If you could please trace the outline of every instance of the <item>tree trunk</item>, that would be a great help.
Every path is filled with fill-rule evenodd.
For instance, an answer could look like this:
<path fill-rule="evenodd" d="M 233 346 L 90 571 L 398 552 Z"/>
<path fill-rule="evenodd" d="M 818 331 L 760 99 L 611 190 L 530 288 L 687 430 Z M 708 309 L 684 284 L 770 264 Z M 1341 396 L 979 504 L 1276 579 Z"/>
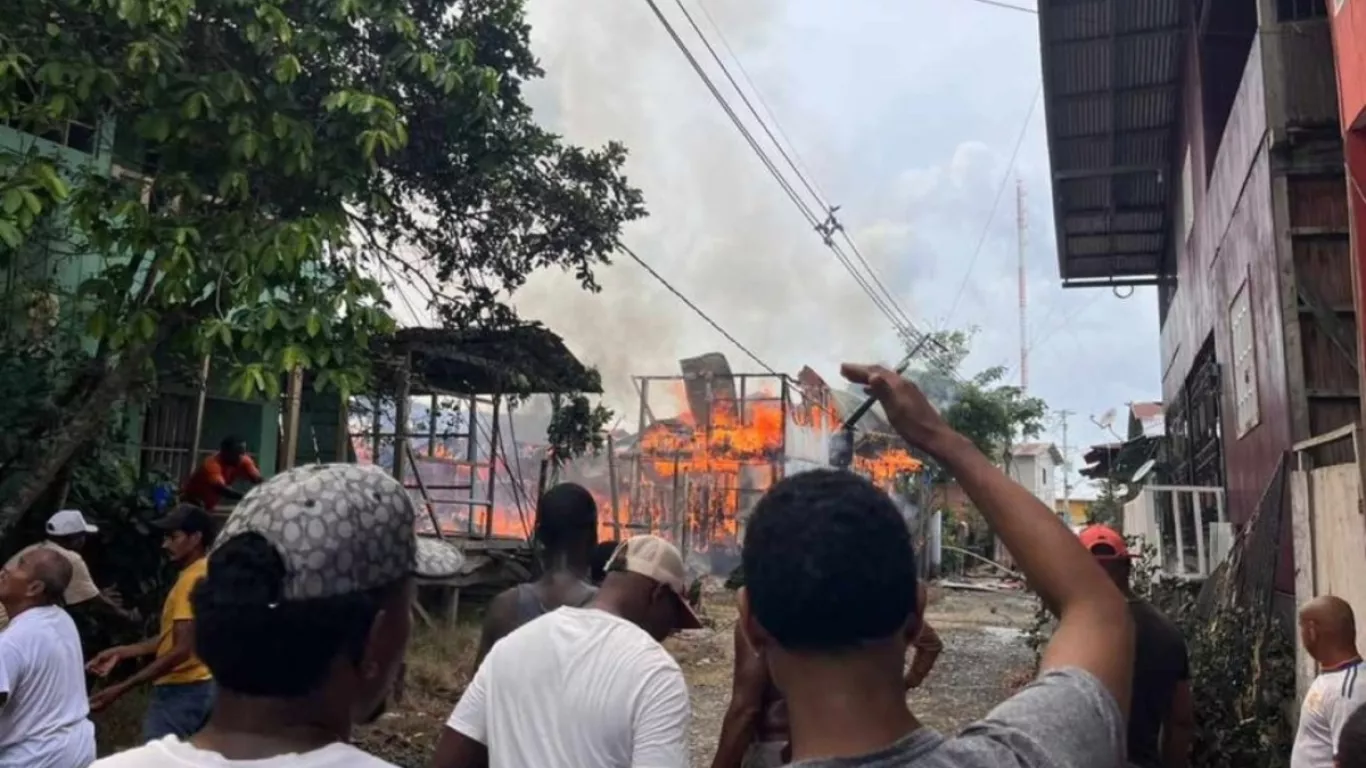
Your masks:
<path fill-rule="evenodd" d="M 14 469 L 26 473 L 22 483 L 0 509 L 0 536 L 4 535 L 50 487 L 76 452 L 101 432 L 118 402 L 125 397 L 138 372 L 155 347 L 149 344 L 127 352 L 91 391 L 90 395 L 56 426 L 33 442 L 34 449 L 44 451 L 40 455 L 28 457 Z"/>

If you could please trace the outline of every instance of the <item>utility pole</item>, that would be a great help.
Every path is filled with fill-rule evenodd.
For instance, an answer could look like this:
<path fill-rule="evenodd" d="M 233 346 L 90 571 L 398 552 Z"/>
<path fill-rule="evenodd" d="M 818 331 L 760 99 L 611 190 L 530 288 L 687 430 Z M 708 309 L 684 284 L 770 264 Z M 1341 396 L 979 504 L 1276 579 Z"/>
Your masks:
<path fill-rule="evenodd" d="M 1070 520 L 1070 494 L 1071 490 L 1070 475 L 1070 459 L 1068 439 L 1068 419 L 1075 413 L 1065 409 L 1057 412 L 1061 422 L 1063 463 L 1062 470 L 1063 484 L 1064 516 L 1065 520 Z"/>
<path fill-rule="evenodd" d="M 1027 298 L 1026 262 L 1026 239 L 1027 221 L 1025 199 L 1025 188 L 1022 180 L 1017 177 L 1017 229 L 1018 251 L 1018 289 L 1020 376 L 1020 390 L 1027 390 L 1028 384 Z"/>

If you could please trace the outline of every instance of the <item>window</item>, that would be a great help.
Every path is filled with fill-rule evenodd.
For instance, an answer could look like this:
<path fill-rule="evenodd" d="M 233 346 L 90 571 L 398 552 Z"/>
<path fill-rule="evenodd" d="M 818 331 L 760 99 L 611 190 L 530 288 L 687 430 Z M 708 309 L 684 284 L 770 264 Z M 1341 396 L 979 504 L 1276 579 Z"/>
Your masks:
<path fill-rule="evenodd" d="M 1046 468 L 1041 470 L 1041 488 L 1048 488 L 1048 472 Z"/>
<path fill-rule="evenodd" d="M 1240 439 L 1259 424 L 1260 419 L 1255 346 L 1255 333 L 1250 309 L 1249 284 L 1245 277 L 1230 306 L 1229 319 L 1232 339 L 1235 410 L 1237 428 L 1236 437 Z"/>
<path fill-rule="evenodd" d="M 1325 0 L 1276 0 L 1278 22 L 1301 21 L 1318 18 L 1323 18 L 1327 16 L 1327 5 Z M 1335 13 L 1342 7 L 1342 0 L 1333 0 Z"/>
<path fill-rule="evenodd" d="M 1257 0 L 1210 0 L 1201 12 L 1198 44 L 1201 97 L 1204 116 L 1205 173 L 1211 175 L 1258 28 Z M 1323 3 L 1323 0 L 1289 0 L 1295 2 Z"/>

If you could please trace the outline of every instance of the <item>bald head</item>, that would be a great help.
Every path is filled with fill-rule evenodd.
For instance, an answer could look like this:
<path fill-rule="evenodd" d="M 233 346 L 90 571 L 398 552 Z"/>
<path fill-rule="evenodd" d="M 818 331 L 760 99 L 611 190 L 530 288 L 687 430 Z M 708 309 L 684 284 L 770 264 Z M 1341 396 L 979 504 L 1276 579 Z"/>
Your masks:
<path fill-rule="evenodd" d="M 1315 598 L 1305 605 L 1300 614 L 1301 620 L 1313 622 L 1321 632 L 1331 633 L 1355 643 L 1356 624 L 1353 609 L 1347 602 L 1336 596 L 1326 595 Z"/>
<path fill-rule="evenodd" d="M 1301 637 L 1306 651 L 1320 663 L 1334 664 L 1356 656 L 1356 626 L 1354 613 L 1351 605 L 1337 596 L 1325 595 L 1313 599 L 1302 608 L 1299 614 Z"/>
<path fill-rule="evenodd" d="M 68 559 L 55 551 L 45 547 L 39 547 L 23 555 L 21 566 L 28 572 L 30 578 L 42 586 L 41 601 L 51 604 L 61 604 L 63 595 L 70 583 L 73 573 L 72 565 Z"/>

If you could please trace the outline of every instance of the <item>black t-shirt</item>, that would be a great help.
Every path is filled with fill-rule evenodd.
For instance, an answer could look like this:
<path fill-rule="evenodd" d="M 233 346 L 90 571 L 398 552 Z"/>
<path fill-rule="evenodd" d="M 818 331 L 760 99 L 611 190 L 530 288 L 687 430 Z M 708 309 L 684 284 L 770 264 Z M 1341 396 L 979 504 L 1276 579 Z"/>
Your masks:
<path fill-rule="evenodd" d="M 1189 667 L 1186 643 L 1178 627 L 1157 609 L 1145 601 L 1135 598 L 1129 602 L 1135 627 L 1135 655 L 1132 700 L 1128 734 L 1128 760 L 1135 766 L 1159 768 L 1162 763 L 1160 732 L 1170 712 L 1173 694 L 1178 683 L 1189 680 Z"/>

